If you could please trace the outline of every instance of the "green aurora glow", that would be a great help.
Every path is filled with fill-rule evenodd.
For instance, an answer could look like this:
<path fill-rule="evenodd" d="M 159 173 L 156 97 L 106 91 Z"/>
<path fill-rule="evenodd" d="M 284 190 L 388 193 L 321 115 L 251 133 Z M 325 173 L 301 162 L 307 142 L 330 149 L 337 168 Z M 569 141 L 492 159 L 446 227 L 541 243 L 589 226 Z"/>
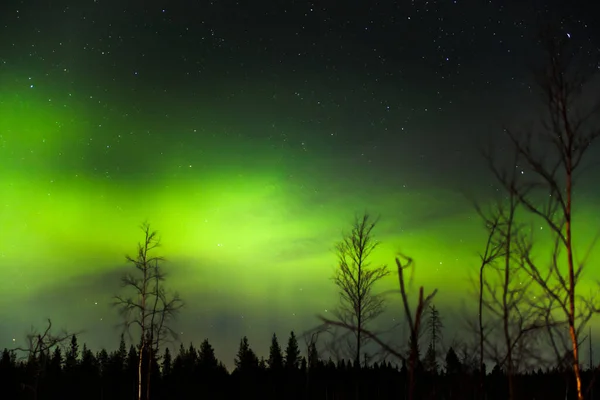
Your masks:
<path fill-rule="evenodd" d="M 315 323 L 313 315 L 335 305 L 335 289 L 329 280 L 336 260 L 330 250 L 355 213 L 367 208 L 382 215 L 378 238 L 384 242 L 373 261 L 392 264 L 395 253 L 400 250 L 416 258 L 416 281 L 428 288 L 440 288 L 438 302 L 445 312 L 456 312 L 461 302 L 471 299 L 469 277 L 478 266 L 477 254 L 486 239 L 479 220 L 462 196 L 447 186 L 424 182 L 418 191 L 400 187 L 381 188 L 363 179 L 338 178 L 329 165 L 317 163 L 302 175 L 290 180 L 280 149 L 262 148 L 240 138 L 234 147 L 205 142 L 201 147 L 205 156 L 196 164 L 189 164 L 187 153 L 162 143 L 124 145 L 124 156 L 141 151 L 152 161 L 136 173 L 126 172 L 111 178 L 86 166 L 89 153 L 84 131 L 89 128 L 81 115 L 48 102 L 38 95 L 3 95 L 0 104 L 2 212 L 0 218 L 1 263 L 5 278 L 0 281 L 0 298 L 3 304 L 17 304 L 9 320 L 19 329 L 46 316 L 74 327 L 79 320 L 86 329 L 100 319 L 117 322 L 113 312 L 108 309 L 109 296 L 118 290 L 118 273 L 122 272 L 124 254 L 133 252 L 140 237 L 139 224 L 147 218 L 163 237 L 162 253 L 169 259 L 170 287 L 178 289 L 189 304 L 185 314 L 201 313 L 209 322 L 228 312 L 255 319 L 278 319 L 278 326 L 248 322 L 241 325 L 257 341 L 273 329 L 302 331 Z M 582 223 L 598 218 L 593 212 L 593 204 L 582 204 L 577 222 L 577 237 L 592 238 L 597 225 Z M 113 277 L 114 285 L 103 279 L 104 288 L 88 291 L 86 295 L 74 288 L 64 291 L 71 283 L 105 276 Z M 183 340 L 197 340 L 212 333 L 213 322 L 204 331 L 184 333 Z M 234 339 L 245 332 L 228 332 L 215 341 Z M 52 301 L 31 304 L 41 294 Z M 596 266 L 599 259 L 596 251 L 588 263 Z M 59 296 L 75 302 L 68 306 L 54 297 Z M 385 285 L 394 289 L 397 280 L 390 278 Z M 210 304 L 197 302 L 198 298 L 210 299 Z M 100 339 L 100 343 L 113 343 L 112 339 Z M 160 148 L 163 156 L 153 158 Z M 98 307 L 90 316 L 91 305 Z"/>

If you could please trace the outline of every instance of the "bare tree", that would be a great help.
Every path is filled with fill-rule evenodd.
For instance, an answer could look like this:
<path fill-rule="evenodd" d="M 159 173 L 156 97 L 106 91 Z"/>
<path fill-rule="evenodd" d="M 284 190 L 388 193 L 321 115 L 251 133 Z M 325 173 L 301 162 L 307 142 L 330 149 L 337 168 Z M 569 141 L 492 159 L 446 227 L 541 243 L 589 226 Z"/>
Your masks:
<path fill-rule="evenodd" d="M 319 356 L 319 352 L 317 346 L 319 339 L 320 334 L 326 332 L 328 327 L 326 325 L 322 325 L 314 329 L 305 333 L 301 336 L 303 336 L 306 348 L 307 371 L 306 376 L 306 397 L 309 398 L 311 393 L 311 379 L 314 372 L 318 367 L 320 361 Z"/>
<path fill-rule="evenodd" d="M 302 336 L 304 340 L 306 351 L 307 368 L 309 372 L 318 367 L 318 364 L 320 360 L 319 349 L 318 351 L 317 344 L 321 334 L 328 332 L 328 325 L 322 325 L 314 329 L 310 330 L 303 333 Z"/>
<path fill-rule="evenodd" d="M 409 343 L 411 344 L 409 360 L 409 400 L 414 399 L 415 383 L 415 371 L 418 360 L 418 340 L 421 327 L 422 317 L 425 309 L 432 301 L 438 290 L 435 290 L 425 298 L 423 286 L 419 288 L 419 294 L 417 307 L 415 313 L 412 313 L 408 299 L 404 276 L 404 269 L 412 267 L 413 262 L 412 258 L 402 256 L 406 263 L 403 265 L 399 258 L 396 258 L 396 263 L 398 268 L 400 292 L 402 299 L 404 310 L 410 333 L 410 339 Z"/>
<path fill-rule="evenodd" d="M 523 233 L 523 225 L 516 222 L 516 215 L 519 203 L 516 193 L 511 191 L 505 200 L 497 202 L 488 216 L 479 211 L 488 229 L 488 242 L 482 260 L 482 266 L 480 270 L 480 366 L 482 358 L 482 341 L 485 341 L 489 356 L 499 365 L 504 367 L 508 379 L 509 399 L 515 399 L 514 376 L 530 354 L 530 342 L 526 343 L 533 333 L 541 329 L 543 324 L 531 285 L 532 281 L 525 273 L 522 262 L 524 254 L 517 250 L 528 248 L 516 244 L 528 243 L 529 239 Z M 491 322 L 486 337 L 482 333 L 483 308 L 488 313 L 493 321 L 499 322 L 499 326 L 494 326 Z M 500 335 L 494 335 L 494 328 L 499 328 Z M 515 181 L 516 176 L 513 171 L 511 180 Z M 493 339 L 500 339 L 499 343 Z"/>
<path fill-rule="evenodd" d="M 600 134 L 600 129 L 591 125 L 599 114 L 600 109 L 597 105 L 590 110 L 582 111 L 582 90 L 588 81 L 573 71 L 573 54 L 567 46 L 567 34 L 557 29 L 549 29 L 542 34 L 542 43 L 547 56 L 546 69 L 537 77 L 547 111 L 540 130 L 535 136 L 532 132 L 516 132 L 506 129 L 508 136 L 524 165 L 519 169 L 531 171 L 534 178 L 519 186 L 509 181 L 501 181 L 509 193 L 514 193 L 525 208 L 546 223 L 554 236 L 555 243 L 548 272 L 544 271 L 527 251 L 522 257 L 525 269 L 536 284 L 543 292 L 547 305 L 548 332 L 558 355 L 555 329 L 561 322 L 552 310 L 559 310 L 568 328 L 568 349 L 571 355 L 571 364 L 576 382 L 578 399 L 583 400 L 579 354 L 579 337 L 593 310 L 591 299 L 578 294 L 577 287 L 586 260 L 576 264 L 573 231 L 573 187 L 584 156 L 592 143 Z"/>
<path fill-rule="evenodd" d="M 483 313 L 484 309 L 485 270 L 487 266 L 495 262 L 502 254 L 503 245 L 497 242 L 497 232 L 500 221 L 500 214 L 494 213 L 491 218 L 484 213 L 478 205 L 476 206 L 477 211 L 484 220 L 488 234 L 484 251 L 480 256 L 480 264 L 478 274 L 478 330 L 479 360 L 479 383 L 481 396 L 484 396 L 485 369 L 484 366 L 484 344 L 486 340 L 486 328 L 484 324 L 484 317 Z"/>
<path fill-rule="evenodd" d="M 331 325 L 326 325 L 327 329 L 323 331 L 328 334 L 328 338 L 324 339 L 323 343 L 325 351 L 328 353 L 330 358 L 338 365 L 344 358 L 344 348 L 342 348 L 342 344 L 349 343 L 353 335 L 353 331 L 347 330 L 337 329 L 338 327 Z"/>
<path fill-rule="evenodd" d="M 177 294 L 169 295 L 163 285 L 166 276 L 161 268 L 162 257 L 152 255 L 155 249 L 161 245 L 156 231 L 152 231 L 148 223 L 144 223 L 141 228 L 144 233 L 144 241 L 138 245 L 138 253 L 136 258 L 126 256 L 127 261 L 132 264 L 135 269 L 135 273 L 126 273 L 122 279 L 122 286 L 127 290 L 133 292 L 133 296 L 128 297 L 117 295 L 114 299 L 114 305 L 118 307 L 124 320 L 124 328 L 131 335 L 130 327 L 135 327 L 139 329 L 140 339 L 138 365 L 137 399 L 141 400 L 143 395 L 144 367 L 144 359 L 146 359 L 146 400 L 150 399 L 150 379 L 154 357 L 157 353 L 162 343 L 175 335 L 169 324 L 183 306 L 183 302 Z"/>
<path fill-rule="evenodd" d="M 52 321 L 48 319 L 48 324 L 44 331 L 38 331 L 33 328 L 31 333 L 27 335 L 27 347 L 19 347 L 14 349 L 14 351 L 26 352 L 27 366 L 32 373 L 33 381 L 30 383 L 23 383 L 23 388 L 29 390 L 32 394 L 34 400 L 38 398 L 38 386 L 41 375 L 45 371 L 47 362 L 51 357 L 50 353 L 55 347 L 63 345 L 79 334 L 63 331 L 59 334 L 52 334 Z"/>
<path fill-rule="evenodd" d="M 419 287 L 418 303 L 414 313 L 411 309 L 410 303 L 408 299 L 408 294 L 405 276 L 405 270 L 414 267 L 413 259 L 400 254 L 395 260 L 397 266 L 399 283 L 399 290 L 402 300 L 405 317 L 410 333 L 409 343 L 413 344 L 410 349 L 409 354 L 409 382 L 408 399 L 413 400 L 415 395 L 415 372 L 417 360 L 416 359 L 418 350 L 416 346 L 421 328 L 422 317 L 425 310 L 436 295 L 437 290 L 435 290 L 425 297 L 423 287 Z M 357 325 L 344 321 L 328 319 L 320 315 L 319 318 L 324 324 L 331 326 L 338 327 L 354 332 L 360 331 L 363 336 L 368 338 L 378 345 L 389 354 L 403 361 L 407 361 L 404 352 L 383 341 L 376 333 L 366 329 L 363 325 L 360 329 Z M 412 282 L 412 274 L 409 284 Z"/>
<path fill-rule="evenodd" d="M 340 303 L 334 314 L 344 324 L 356 326 L 357 330 L 353 332 L 355 336 L 354 343 L 350 346 L 356 367 L 360 366 L 362 348 L 369 339 L 362 334 L 363 329 L 383 312 L 385 308 L 385 296 L 373 292 L 375 284 L 390 273 L 386 265 L 371 267 L 369 260 L 378 243 L 374 238 L 373 230 L 378 222 L 365 213 L 360 217 L 356 216 L 350 233 L 344 235 L 343 239 L 335 245 L 338 258 L 338 267 L 333 279 L 339 291 Z"/>

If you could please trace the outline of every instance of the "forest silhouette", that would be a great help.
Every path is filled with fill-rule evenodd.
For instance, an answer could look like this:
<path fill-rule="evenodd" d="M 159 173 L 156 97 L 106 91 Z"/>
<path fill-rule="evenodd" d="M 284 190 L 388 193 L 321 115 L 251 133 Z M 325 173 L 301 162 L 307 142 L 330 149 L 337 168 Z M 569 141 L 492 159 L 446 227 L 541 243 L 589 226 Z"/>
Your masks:
<path fill-rule="evenodd" d="M 235 361 L 236 367 L 231 374 L 215 356 L 214 349 L 206 339 L 199 347 L 181 345 L 175 356 L 166 348 L 160 357 L 154 356 L 151 374 L 151 399 L 171 399 L 397 399 L 407 398 L 408 367 L 406 362 L 382 361 L 359 367 L 349 360 L 321 359 L 316 353 L 302 354 L 297 340 L 292 333 L 283 352 L 274 335 L 268 358 L 258 357 L 251 348 L 246 338 L 242 339 Z M 5 349 L 0 360 L 0 385 L 3 399 L 58 399 L 123 400 L 136 398 L 139 345 L 127 347 L 123 337 L 118 349 L 109 353 L 104 349 L 94 354 L 84 343 L 81 347 L 73 335 L 63 348 L 57 345 L 51 354 L 41 356 L 34 362 L 19 362 L 15 354 Z M 479 374 L 477 360 L 468 354 L 451 348 L 432 366 L 420 361 L 415 370 L 415 399 L 508 399 L 507 375 L 499 364 L 486 372 L 484 393 L 479 391 Z M 554 367 L 519 373 L 516 378 L 519 399 L 562 399 L 576 396 L 575 381 L 569 368 Z M 597 371 L 586 369 L 582 372 L 584 384 L 590 383 Z M 37 369 L 43 364 L 43 372 Z"/>

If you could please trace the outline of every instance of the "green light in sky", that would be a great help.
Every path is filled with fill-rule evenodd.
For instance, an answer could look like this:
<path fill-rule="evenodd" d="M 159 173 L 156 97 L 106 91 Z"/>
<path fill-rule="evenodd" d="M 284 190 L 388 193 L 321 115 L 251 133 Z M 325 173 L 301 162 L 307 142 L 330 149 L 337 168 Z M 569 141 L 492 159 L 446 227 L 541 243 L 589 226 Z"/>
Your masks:
<path fill-rule="evenodd" d="M 99 149 L 89 142 L 91 125 L 71 109 L 58 107 L 36 92 L 30 96 L 3 94 L 0 103 L 0 262 L 4 275 L 0 283 L 0 299 L 17 303 L 83 278 L 90 282 L 117 271 L 124 265 L 124 255 L 133 252 L 139 239 L 139 223 L 148 220 L 160 233 L 170 273 L 169 286 L 180 290 L 191 314 L 208 305 L 193 302 L 200 293 L 213 296 L 208 312 L 216 316 L 238 307 L 271 307 L 286 315 L 303 315 L 301 330 L 308 327 L 316 313 L 335 305 L 335 288 L 330 280 L 336 259 L 331 249 L 356 212 L 367 210 L 382 217 L 376 237 L 383 243 L 373 262 L 392 264 L 397 250 L 416 259 L 416 282 L 430 289 L 439 288 L 438 303 L 450 306 L 471 298 L 469 276 L 478 268 L 478 254 L 485 242 L 485 232 L 470 204 L 452 190 L 431 180 L 422 182 L 416 189 L 359 178 L 333 170 L 331 160 L 313 160 L 304 173 L 292 173 L 294 162 L 272 148 L 240 139 L 235 143 L 215 143 L 215 139 L 191 141 L 186 147 L 166 142 L 123 141 L 119 159 L 105 159 L 106 165 L 120 164 L 120 172 L 113 168 L 108 175 L 96 171 L 89 161 Z M 581 255 L 595 236 L 595 205 L 582 202 L 575 224 Z M 29 309 L 19 317 L 25 321 L 33 313 L 60 315 L 70 311 L 53 309 L 50 303 L 46 309 Z M 598 252 L 594 252 L 589 260 L 588 282 L 592 282 L 597 272 Z M 118 288 L 118 274 L 113 286 L 99 288 L 107 300 Z M 385 282 L 386 288 L 395 288 L 398 282 L 392 277 Z M 143 168 L 136 169 L 136 159 L 147 158 Z M 411 171 L 398 171 L 398 175 L 411 176 Z M 261 335 L 269 338 L 268 326 Z"/>

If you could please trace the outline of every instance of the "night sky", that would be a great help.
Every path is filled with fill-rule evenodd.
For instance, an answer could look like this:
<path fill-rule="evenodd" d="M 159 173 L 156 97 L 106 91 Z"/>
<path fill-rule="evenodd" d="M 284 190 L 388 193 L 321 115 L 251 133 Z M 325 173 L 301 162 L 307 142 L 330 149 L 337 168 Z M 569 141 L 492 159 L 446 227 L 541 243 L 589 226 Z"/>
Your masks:
<path fill-rule="evenodd" d="M 275 1 L 271 2 L 101 0 L 5 2 L 0 8 L 0 348 L 20 345 L 31 326 L 42 327 L 49 317 L 57 328 L 85 331 L 81 339 L 94 348 L 116 348 L 119 336 L 117 312 L 109 306 L 125 267 L 125 253 L 134 255 L 145 219 L 161 234 L 169 287 L 180 292 L 187 305 L 176 323 L 185 345 L 208 338 L 225 364 L 231 366 L 241 336 L 248 335 L 252 348 L 266 356 L 273 331 L 284 340 L 292 329 L 299 333 L 319 324 L 315 315 L 334 308 L 337 298 L 331 278 L 337 260 L 331 249 L 357 213 L 368 210 L 382 219 L 375 233 L 382 244 L 374 261 L 394 265 L 394 256 L 399 250 L 416 258 L 416 283 L 440 290 L 436 303 L 445 319 L 447 342 L 457 334 L 463 308 L 474 304 L 469 278 L 478 268 L 478 255 L 485 243 L 485 232 L 465 193 L 485 203 L 496 193 L 496 186 L 479 154 L 478 145 L 494 142 L 500 158 L 508 154 L 502 135 L 503 124 L 521 128 L 539 119 L 540 102 L 528 67 L 541 62 L 536 36 L 541 22 L 559 21 L 572 43 L 587 59 L 585 67 L 599 68 L 600 36 L 595 1 L 541 1 L 425 0 L 339 2 Z M 590 169 L 577 190 L 575 233 L 586 246 L 600 225 L 598 172 Z M 392 297 L 390 310 L 378 323 L 387 328 L 401 317 L 399 297 Z M 591 266 L 585 279 L 592 285 L 600 270 Z M 589 159 L 600 156 L 600 145 L 588 152 Z M 383 286 L 396 287 L 397 279 L 391 276 Z"/>

